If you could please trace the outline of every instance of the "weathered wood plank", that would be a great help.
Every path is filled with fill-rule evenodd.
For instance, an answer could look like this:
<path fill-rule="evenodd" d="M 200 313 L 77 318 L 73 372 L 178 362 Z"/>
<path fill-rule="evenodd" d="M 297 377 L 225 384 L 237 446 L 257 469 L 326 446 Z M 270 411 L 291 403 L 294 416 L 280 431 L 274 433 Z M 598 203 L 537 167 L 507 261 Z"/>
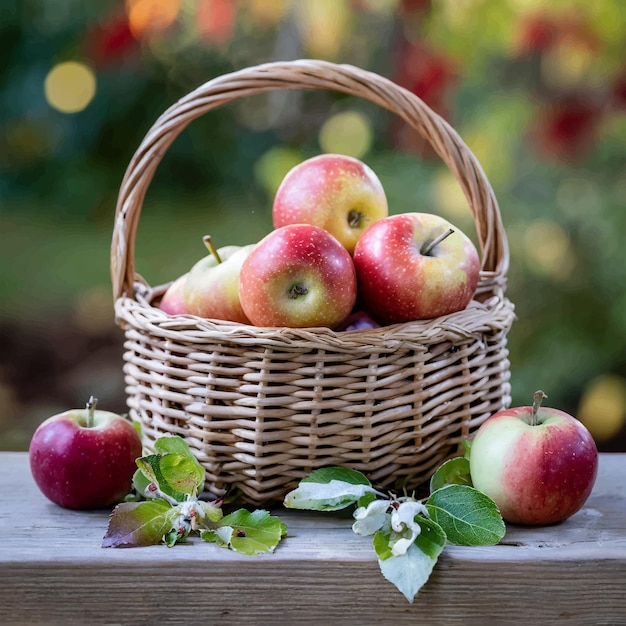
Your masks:
<path fill-rule="evenodd" d="M 447 546 L 431 578 L 411 605 L 381 576 L 370 542 L 351 533 L 351 521 L 334 514 L 278 511 L 289 527 L 289 534 L 273 556 L 245 557 L 196 540 L 169 550 L 163 546 L 129 549 L 103 549 L 99 547 L 106 527 L 108 512 L 72 512 L 54 506 L 39 493 L 31 478 L 25 453 L 0 453 L 0 463 L 0 620 L 0 624 L 182 624 L 186 623 L 247 624 L 313 624 L 321 621 L 331 624 L 483 624 L 488 620 L 496 624 L 548 623 L 571 624 L 626 624 L 626 455 L 601 455 L 599 478 L 585 508 L 562 524 L 543 528 L 509 527 L 501 545 L 483 548 Z"/>

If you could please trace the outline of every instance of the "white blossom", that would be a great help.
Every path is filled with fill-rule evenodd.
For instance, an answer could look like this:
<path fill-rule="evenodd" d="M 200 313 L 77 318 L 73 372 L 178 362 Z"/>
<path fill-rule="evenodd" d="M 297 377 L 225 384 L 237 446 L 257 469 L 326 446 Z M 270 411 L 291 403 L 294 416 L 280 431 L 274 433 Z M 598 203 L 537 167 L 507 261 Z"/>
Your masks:
<path fill-rule="evenodd" d="M 355 521 L 352 528 L 355 533 L 361 535 L 372 535 L 382 527 L 386 521 L 387 511 L 390 505 L 389 500 L 374 500 L 366 507 L 360 507 L 355 510 L 353 514 Z"/>
<path fill-rule="evenodd" d="M 428 515 L 426 507 L 421 503 L 413 501 L 401 502 L 391 515 L 391 526 L 393 531 L 406 535 L 407 530 L 411 533 L 408 537 L 404 536 L 393 543 L 392 554 L 396 556 L 404 555 L 421 532 L 421 527 L 415 520 L 416 515 Z"/>

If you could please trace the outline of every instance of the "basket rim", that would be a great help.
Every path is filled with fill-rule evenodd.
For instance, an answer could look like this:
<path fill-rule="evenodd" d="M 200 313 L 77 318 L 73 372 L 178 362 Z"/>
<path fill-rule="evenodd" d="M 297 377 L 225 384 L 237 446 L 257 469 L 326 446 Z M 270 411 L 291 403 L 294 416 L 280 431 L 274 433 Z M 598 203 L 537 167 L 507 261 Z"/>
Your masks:
<path fill-rule="evenodd" d="M 148 284 L 135 270 L 135 243 L 139 219 L 146 192 L 161 159 L 179 134 L 195 119 L 208 112 L 239 98 L 282 89 L 325 90 L 341 92 L 368 100 L 396 114 L 427 140 L 451 171 L 464 192 L 473 216 L 480 248 L 481 272 L 477 293 L 486 296 L 504 293 L 509 263 L 508 243 L 495 194 L 478 160 L 456 131 L 416 95 L 381 75 L 350 65 L 312 59 L 301 59 L 293 61 L 280 61 L 260 64 L 215 77 L 192 91 L 168 108 L 152 125 L 128 165 L 118 195 L 111 247 L 111 262 L 110 266 L 114 301 L 124 297 L 137 298 L 137 284 Z"/>

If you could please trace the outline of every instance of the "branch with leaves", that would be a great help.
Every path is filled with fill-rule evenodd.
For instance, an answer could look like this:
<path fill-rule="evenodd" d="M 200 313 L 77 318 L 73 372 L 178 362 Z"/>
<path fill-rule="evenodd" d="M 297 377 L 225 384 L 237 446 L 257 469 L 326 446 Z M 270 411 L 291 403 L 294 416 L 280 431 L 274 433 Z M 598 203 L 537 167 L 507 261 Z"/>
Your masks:
<path fill-rule="evenodd" d="M 408 496 L 387 495 L 374 489 L 368 479 L 360 472 L 340 467 L 326 468 L 314 471 L 285 497 L 284 503 L 287 508 L 321 511 L 335 511 L 355 505 L 352 529 L 357 535 L 370 536 L 383 576 L 390 582 L 412 603 L 417 593 L 429 578 L 447 542 L 458 545 L 471 546 L 496 545 L 505 535 L 505 525 L 496 505 L 489 497 L 472 487 L 469 471 L 469 444 L 466 455 L 448 460 L 432 476 L 430 484 L 430 496 L 423 502 Z"/>
<path fill-rule="evenodd" d="M 287 531 L 285 524 L 277 517 L 264 510 L 248 511 L 242 508 L 227 515 L 222 514 L 223 500 L 203 501 L 198 496 L 204 487 L 205 470 L 193 455 L 185 441 L 176 435 L 158 439 L 155 443 L 156 453 L 136 459 L 138 469 L 133 478 L 133 485 L 142 501 L 124 502 L 116 506 L 110 516 L 102 547 L 130 547 L 152 545 L 164 543 L 169 547 L 186 540 L 191 533 L 199 534 L 201 539 L 246 555 L 255 555 L 273 551 Z"/>

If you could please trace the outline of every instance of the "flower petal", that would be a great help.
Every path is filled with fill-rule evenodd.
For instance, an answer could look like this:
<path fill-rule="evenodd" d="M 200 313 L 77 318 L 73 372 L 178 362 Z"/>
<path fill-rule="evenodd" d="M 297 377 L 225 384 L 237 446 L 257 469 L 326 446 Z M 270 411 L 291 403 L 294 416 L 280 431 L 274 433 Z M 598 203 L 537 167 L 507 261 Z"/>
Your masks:
<path fill-rule="evenodd" d="M 385 523 L 390 502 L 385 500 L 374 500 L 366 507 L 360 507 L 355 510 L 353 516 L 355 521 L 352 528 L 355 533 L 361 535 L 372 535 L 382 527 Z"/>

